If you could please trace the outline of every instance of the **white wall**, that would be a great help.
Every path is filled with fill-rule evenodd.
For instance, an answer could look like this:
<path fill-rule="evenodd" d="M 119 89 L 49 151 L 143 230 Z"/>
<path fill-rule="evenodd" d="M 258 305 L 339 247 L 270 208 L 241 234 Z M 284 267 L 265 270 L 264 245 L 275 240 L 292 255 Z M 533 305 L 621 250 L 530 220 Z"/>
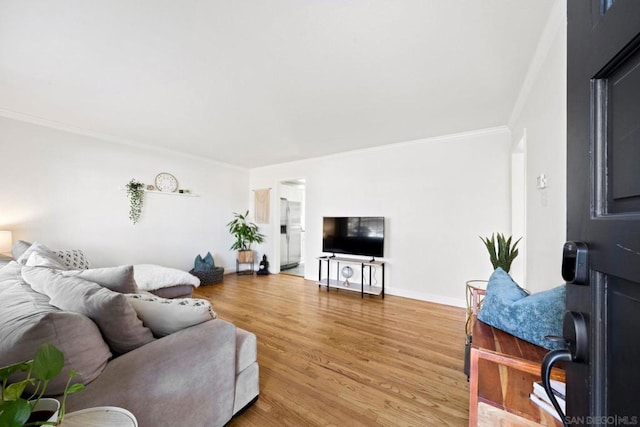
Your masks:
<path fill-rule="evenodd" d="M 515 147 L 526 133 L 526 230 L 524 242 L 526 246 L 526 259 L 525 286 L 533 292 L 551 288 L 561 283 L 561 250 L 566 234 L 566 1 L 559 1 L 552 11 L 549 22 L 542 37 L 519 101 L 510 122 L 512 133 L 512 146 Z M 544 173 L 548 181 L 548 188 L 541 190 L 536 188 L 536 177 Z"/>
<path fill-rule="evenodd" d="M 225 226 L 234 212 L 248 209 L 248 170 L 183 155 L 106 142 L 96 139 L 0 117 L 0 228 L 14 231 L 14 239 L 39 240 L 53 249 L 82 249 L 95 266 L 104 266 L 129 263 L 153 263 L 185 269 L 192 268 L 195 255 L 212 251 L 217 264 L 231 270 L 235 270 L 235 253 L 227 250 L 233 241 Z M 176 176 L 182 188 L 188 188 L 201 197 L 185 197 L 146 193 L 141 221 L 134 226 L 128 218 L 129 204 L 125 191 L 118 190 L 133 178 L 151 184 L 156 174 L 165 171 Z"/>
<path fill-rule="evenodd" d="M 510 228 L 510 132 L 504 127 L 477 132 L 416 141 L 372 149 L 253 169 L 249 172 L 251 189 L 273 187 L 271 218 L 279 218 L 278 182 L 289 179 L 306 178 L 306 251 L 305 278 L 316 280 L 318 268 L 314 257 L 321 255 L 321 228 L 323 216 L 386 216 L 385 259 L 387 266 L 388 293 L 464 306 L 464 284 L 467 279 L 487 279 L 492 270 L 486 251 L 478 236 L 490 235 L 494 231 L 508 232 Z M 278 265 L 277 237 L 279 230 L 277 220 L 268 226 L 261 226 L 261 231 L 267 235 L 267 242 L 257 249 L 266 253 L 273 267 Z"/>

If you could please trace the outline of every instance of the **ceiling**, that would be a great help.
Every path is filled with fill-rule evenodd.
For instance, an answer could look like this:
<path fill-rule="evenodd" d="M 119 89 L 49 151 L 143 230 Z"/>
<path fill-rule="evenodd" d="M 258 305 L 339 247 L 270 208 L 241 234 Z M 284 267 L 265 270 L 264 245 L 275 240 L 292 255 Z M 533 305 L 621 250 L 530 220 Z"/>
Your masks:
<path fill-rule="evenodd" d="M 255 167 L 346 151 L 507 124 L 554 0 L 117 0 L 0 0 L 0 114 L 94 135 L 114 141 L 178 151 L 244 167 Z"/>

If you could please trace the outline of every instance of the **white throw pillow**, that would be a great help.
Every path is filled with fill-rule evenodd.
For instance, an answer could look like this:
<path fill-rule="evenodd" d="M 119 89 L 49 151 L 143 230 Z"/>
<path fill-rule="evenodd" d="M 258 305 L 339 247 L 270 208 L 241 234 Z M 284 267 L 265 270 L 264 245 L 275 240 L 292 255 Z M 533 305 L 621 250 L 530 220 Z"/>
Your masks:
<path fill-rule="evenodd" d="M 44 253 L 38 252 L 31 252 L 31 253 L 26 261 L 25 265 L 33 267 L 43 267 L 50 268 L 58 270 L 66 270 L 66 266 L 64 266 L 60 260 L 55 257 L 51 257 Z"/>
<path fill-rule="evenodd" d="M 200 284 L 200 279 L 182 270 L 150 264 L 139 264 L 134 266 L 134 277 L 139 289 L 149 291 L 177 285 L 192 285 L 197 288 Z"/>
<path fill-rule="evenodd" d="M 217 314 L 213 310 L 209 301 L 202 299 L 182 298 L 168 299 L 142 294 L 126 294 L 127 297 L 145 326 L 152 330 L 156 337 L 162 337 L 197 324 L 216 318 Z"/>

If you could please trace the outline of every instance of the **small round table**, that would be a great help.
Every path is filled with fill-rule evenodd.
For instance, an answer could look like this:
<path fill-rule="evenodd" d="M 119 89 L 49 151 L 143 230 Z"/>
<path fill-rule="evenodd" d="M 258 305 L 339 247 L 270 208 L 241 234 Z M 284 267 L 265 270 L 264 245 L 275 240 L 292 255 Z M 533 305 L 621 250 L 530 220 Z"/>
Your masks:
<path fill-rule="evenodd" d="M 138 427 L 137 421 L 134 415 L 130 411 L 118 407 L 104 406 L 85 409 L 66 414 L 60 427 Z"/>

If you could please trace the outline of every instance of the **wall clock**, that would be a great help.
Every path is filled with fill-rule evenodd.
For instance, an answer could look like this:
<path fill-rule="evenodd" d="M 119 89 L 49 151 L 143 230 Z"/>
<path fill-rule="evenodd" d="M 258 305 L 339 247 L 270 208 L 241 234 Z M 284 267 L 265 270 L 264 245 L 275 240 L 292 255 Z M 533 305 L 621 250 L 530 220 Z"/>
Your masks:
<path fill-rule="evenodd" d="M 164 192 L 174 192 L 178 190 L 178 182 L 176 178 L 169 173 L 163 172 L 158 174 L 155 178 L 155 185 L 158 190 Z"/>

